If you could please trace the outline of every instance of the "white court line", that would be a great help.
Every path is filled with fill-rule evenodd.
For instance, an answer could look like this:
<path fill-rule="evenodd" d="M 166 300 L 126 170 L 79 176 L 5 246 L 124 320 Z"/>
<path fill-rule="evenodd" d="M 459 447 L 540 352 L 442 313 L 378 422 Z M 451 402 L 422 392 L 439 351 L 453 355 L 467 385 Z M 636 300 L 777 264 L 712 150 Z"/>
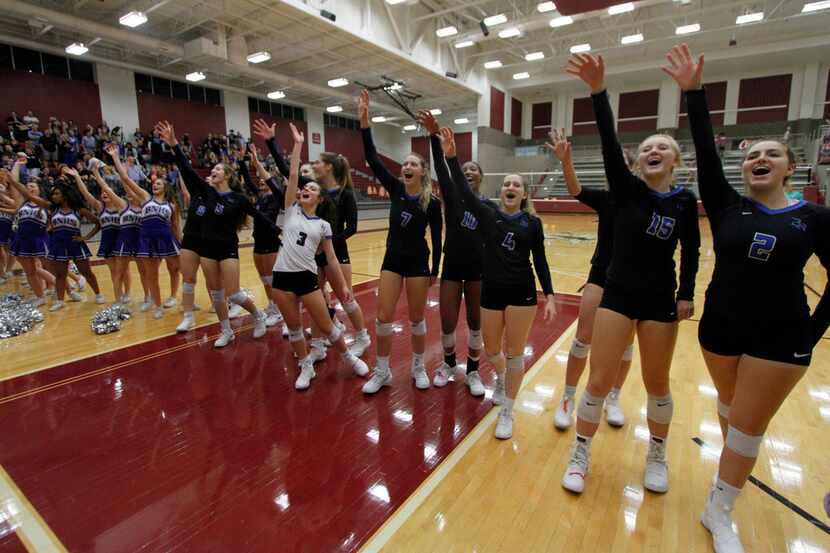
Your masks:
<path fill-rule="evenodd" d="M 28 551 L 39 553 L 67 553 L 66 549 L 16 485 L 6 471 L 0 465 L 0 518 L 6 518 L 9 525 L 16 526 L 16 534 Z"/>
<path fill-rule="evenodd" d="M 495 406 L 491 410 L 416 490 L 387 520 L 375 533 L 361 549 L 361 553 L 374 553 L 379 552 L 400 528 L 424 502 L 457 464 L 479 440 L 491 426 L 497 417 L 499 408 Z M 572 323 L 525 375 L 522 384 L 521 391 L 532 381 L 565 341 L 576 331 L 577 323 L 576 318 Z"/>

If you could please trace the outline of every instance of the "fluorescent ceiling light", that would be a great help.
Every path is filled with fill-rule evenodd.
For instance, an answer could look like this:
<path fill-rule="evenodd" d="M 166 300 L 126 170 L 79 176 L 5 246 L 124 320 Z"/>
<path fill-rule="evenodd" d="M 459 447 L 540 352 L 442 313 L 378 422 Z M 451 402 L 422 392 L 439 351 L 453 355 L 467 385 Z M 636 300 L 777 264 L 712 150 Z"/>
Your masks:
<path fill-rule="evenodd" d="M 484 63 L 484 67 L 487 69 L 494 69 L 502 67 L 503 63 L 499 60 L 492 60 L 494 61 L 489 61 Z"/>
<path fill-rule="evenodd" d="M 676 34 L 681 35 L 693 33 L 700 31 L 701 27 L 698 23 L 691 24 L 682 26 L 676 28 Z"/>
<path fill-rule="evenodd" d="M 475 42 L 471 40 L 467 40 L 459 42 L 458 42 L 454 44 L 454 47 L 458 49 L 465 48 L 472 46 L 476 43 Z"/>
<path fill-rule="evenodd" d="M 591 46 L 588 42 L 583 44 L 579 44 L 575 45 L 570 48 L 570 53 L 574 54 L 579 53 L 589 52 L 591 50 Z"/>
<path fill-rule="evenodd" d="M 824 1 L 810 2 L 805 3 L 802 9 L 802 13 L 807 13 L 821 10 L 825 9 L 830 8 L 830 0 L 822 0 Z"/>
<path fill-rule="evenodd" d="M 526 54 L 525 56 L 525 60 L 528 61 L 533 61 L 540 60 L 545 58 L 545 56 L 544 52 L 540 51 L 539 52 L 535 52 Z"/>
<path fill-rule="evenodd" d="M 386 3 L 392 5 L 394 5 L 402 3 L 406 1 L 407 0 L 386 0 Z"/>
<path fill-rule="evenodd" d="M 499 14 L 487 17 L 483 20 L 486 26 L 491 27 L 505 23 L 509 20 L 506 15 L 502 13 L 503 14 Z"/>
<path fill-rule="evenodd" d="M 454 120 L 454 123 L 458 125 L 461 125 L 469 123 L 469 119 L 465 117 L 461 118 L 458 118 Z"/>
<path fill-rule="evenodd" d="M 528 72 L 522 72 L 520 73 L 516 73 L 511 77 L 515 80 L 521 80 L 528 79 L 530 76 Z"/>
<path fill-rule="evenodd" d="M 328 86 L 334 88 L 346 86 L 350 83 L 349 82 L 348 80 L 344 78 L 336 78 L 338 79 L 333 79 L 328 81 Z"/>
<path fill-rule="evenodd" d="M 644 38 L 643 34 L 639 33 L 635 34 L 629 35 L 621 37 L 621 44 L 626 45 L 642 42 Z"/>
<path fill-rule="evenodd" d="M 436 35 L 442 38 L 452 36 L 458 33 L 458 29 L 454 26 L 450 25 L 451 26 L 444 27 L 436 30 Z"/>
<path fill-rule="evenodd" d="M 206 78 L 205 74 L 201 72 L 197 71 L 196 72 L 192 72 L 187 74 L 185 78 L 186 78 L 187 81 L 196 82 L 203 80 Z"/>
<path fill-rule="evenodd" d="M 402 89 L 403 87 L 400 83 L 395 83 L 384 88 L 384 90 L 394 91 Z"/>
<path fill-rule="evenodd" d="M 541 13 L 552 11 L 556 9 L 555 3 L 551 1 L 547 1 L 541 3 L 537 5 L 537 10 Z"/>
<path fill-rule="evenodd" d="M 634 11 L 635 8 L 633 2 L 626 2 L 628 3 L 619 4 L 611 6 L 607 9 L 609 15 L 617 15 L 629 12 Z"/>
<path fill-rule="evenodd" d="M 343 108 L 339 105 L 335 105 L 333 106 L 329 106 L 326 108 L 327 112 L 332 113 L 338 113 L 343 111 Z"/>
<path fill-rule="evenodd" d="M 405 126 L 402 128 L 406 131 L 413 131 L 417 129 L 417 126 L 413 124 L 410 124 Z"/>
<path fill-rule="evenodd" d="M 80 56 L 88 52 L 88 48 L 82 43 L 73 43 L 68 46 L 65 49 L 66 52 L 73 55 Z"/>
<path fill-rule="evenodd" d="M 435 116 L 436 115 L 441 115 L 443 110 L 436 108 L 428 110 L 430 113 Z"/>
<path fill-rule="evenodd" d="M 262 51 L 251 54 L 247 56 L 247 61 L 253 64 L 261 63 L 267 61 L 271 59 L 271 54 L 265 51 Z"/>
<path fill-rule="evenodd" d="M 270 99 L 276 100 L 280 99 L 285 98 L 286 94 L 282 91 L 277 90 L 268 93 L 267 96 Z"/>
<path fill-rule="evenodd" d="M 132 11 L 124 15 L 119 18 L 119 21 L 122 25 L 133 28 L 137 27 L 147 22 L 148 20 L 147 16 L 143 12 L 137 11 Z"/>
<path fill-rule="evenodd" d="M 375 123 L 382 123 L 387 121 L 387 118 L 384 116 L 375 116 L 371 118 L 371 121 Z"/>
<path fill-rule="evenodd" d="M 755 12 L 753 13 L 748 13 L 741 15 L 736 18 L 736 24 L 740 25 L 762 21 L 764 18 L 764 12 Z"/>
<path fill-rule="evenodd" d="M 570 16 L 562 16 L 555 18 L 550 21 L 549 26 L 555 28 L 564 26 L 569 25 L 573 23 L 573 18 Z"/>
<path fill-rule="evenodd" d="M 512 27 L 499 32 L 498 36 L 503 39 L 516 37 L 521 35 L 521 31 L 516 27 Z"/>

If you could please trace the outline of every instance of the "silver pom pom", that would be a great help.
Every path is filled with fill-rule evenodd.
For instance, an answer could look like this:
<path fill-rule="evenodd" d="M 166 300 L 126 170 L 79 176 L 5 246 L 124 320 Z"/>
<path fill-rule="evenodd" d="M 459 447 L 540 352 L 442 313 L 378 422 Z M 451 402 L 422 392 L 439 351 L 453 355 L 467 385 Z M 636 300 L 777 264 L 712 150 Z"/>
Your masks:
<path fill-rule="evenodd" d="M 20 335 L 31 330 L 35 324 L 43 321 L 43 314 L 35 307 L 33 303 L 24 301 L 21 295 L 17 294 L 6 294 L 0 298 L 0 338 L 8 338 Z"/>
<path fill-rule="evenodd" d="M 96 334 L 106 334 L 119 331 L 121 326 L 121 321 L 130 319 L 131 313 L 127 306 L 120 304 L 116 304 L 112 306 L 99 311 L 92 316 L 91 323 L 92 331 Z"/>

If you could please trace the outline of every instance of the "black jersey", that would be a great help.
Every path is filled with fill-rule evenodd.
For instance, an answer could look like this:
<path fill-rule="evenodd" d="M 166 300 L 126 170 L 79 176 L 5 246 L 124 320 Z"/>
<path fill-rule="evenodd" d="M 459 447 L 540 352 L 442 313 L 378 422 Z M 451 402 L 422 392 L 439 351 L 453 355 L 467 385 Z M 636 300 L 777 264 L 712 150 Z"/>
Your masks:
<path fill-rule="evenodd" d="M 478 228 L 479 224 L 476 216 L 456 189 L 448 170 L 439 138 L 432 134 L 430 138 L 435 169 L 443 201 L 443 208 L 446 227 L 443 250 L 445 258 L 461 259 L 473 266 L 482 267 L 484 256 L 484 239 Z M 497 205 L 487 198 L 479 197 L 479 200 L 496 209 Z"/>
<path fill-rule="evenodd" d="M 435 196 L 430 197 L 426 211 L 422 206 L 420 195 L 411 196 L 407 194 L 404 184 L 385 167 L 378 157 L 373 141 L 370 128 L 362 129 L 365 158 L 374 174 L 388 193 L 391 201 L 389 225 L 386 247 L 393 255 L 403 258 L 411 257 L 416 258 L 428 257 L 430 252 L 425 236 L 429 225 L 432 244 L 432 259 L 431 274 L 437 277 L 441 254 L 441 233 L 443 225 L 439 200 Z"/>
<path fill-rule="evenodd" d="M 195 197 L 191 196 L 187 211 L 187 216 L 183 230 L 183 235 L 197 236 L 201 236 L 202 230 L 203 220 L 205 212 L 204 204 L 201 197 Z"/>
<path fill-rule="evenodd" d="M 290 168 L 282 151 L 278 143 L 274 137 L 266 141 L 266 145 L 273 158 L 278 171 L 286 178 L 289 178 Z M 313 182 L 313 180 L 303 175 L 298 175 L 298 188 L 301 189 L 309 182 Z"/>
<path fill-rule="evenodd" d="M 582 187 L 581 192 L 574 198 L 597 211 L 598 218 L 597 243 L 591 261 L 592 266 L 606 271 L 610 263 L 613 247 L 614 208 L 610 192 L 607 190 Z"/>
<path fill-rule="evenodd" d="M 452 176 L 452 183 L 467 206 L 478 219 L 484 243 L 484 261 L 483 282 L 500 286 L 521 286 L 530 283 L 534 288 L 533 267 L 546 296 L 554 293 L 548 264 L 544 247 L 544 234 L 542 222 L 539 218 L 524 211 L 509 215 L 503 212 L 493 202 L 485 202 L 473 192 L 464 176 L 457 158 L 450 158 L 446 160 Z M 531 267 L 531 254 L 534 262 Z"/>
<path fill-rule="evenodd" d="M 815 253 L 825 268 L 830 268 L 830 209 L 802 201 L 782 209 L 771 209 L 737 193 L 727 181 L 715 143 L 705 92 L 700 90 L 687 92 L 689 119 L 697 154 L 700 194 L 713 234 L 715 258 L 715 268 L 708 288 L 705 308 L 745 317 L 747 324 L 771 319 L 782 325 L 793 324 L 811 317 L 804 289 L 804 268 L 809 258 Z M 815 344 L 830 326 L 830 303 L 827 286 L 810 321 Z"/>
<path fill-rule="evenodd" d="M 247 189 L 256 200 L 256 209 L 269 221 L 277 225 L 279 215 L 284 209 L 284 187 L 273 177 L 269 177 L 266 181 L 270 193 L 262 194 L 251 178 L 247 163 L 243 158 L 238 161 L 240 173 Z M 271 226 L 267 224 L 260 218 L 254 218 L 253 238 L 255 242 L 268 241 L 276 238 Z"/>
<path fill-rule="evenodd" d="M 175 161 L 192 198 L 200 199 L 204 213 L 201 217 L 202 222 L 200 238 L 214 242 L 222 242 L 234 247 L 238 245 L 238 228 L 242 223 L 246 215 L 250 215 L 256 220 L 258 219 L 271 228 L 274 233 L 278 232 L 276 225 L 256 210 L 246 196 L 238 192 L 231 191 L 224 193 L 219 193 L 196 174 L 192 168 L 189 161 L 177 144 L 174 150 Z"/>
<path fill-rule="evenodd" d="M 340 246 L 345 245 L 346 241 L 357 232 L 358 218 L 358 211 L 357 204 L 354 192 L 351 188 L 326 189 L 323 193 L 327 193 L 332 201 L 336 208 L 336 213 L 333 224 L 331 223 L 333 235 L 332 241 L 335 246 Z"/>
<path fill-rule="evenodd" d="M 655 192 L 641 179 L 632 173 L 625 159 L 615 131 L 614 120 L 607 94 L 604 90 L 592 97 L 597 124 L 601 135 L 604 166 L 616 212 L 613 229 L 614 243 L 608 273 L 607 285 L 632 294 L 647 294 L 677 290 L 677 300 L 693 300 L 696 274 L 698 269 L 700 237 L 696 196 L 684 187 L 675 187 L 665 193 Z M 677 284 L 674 255 L 679 240 L 681 247 L 679 289 Z"/>

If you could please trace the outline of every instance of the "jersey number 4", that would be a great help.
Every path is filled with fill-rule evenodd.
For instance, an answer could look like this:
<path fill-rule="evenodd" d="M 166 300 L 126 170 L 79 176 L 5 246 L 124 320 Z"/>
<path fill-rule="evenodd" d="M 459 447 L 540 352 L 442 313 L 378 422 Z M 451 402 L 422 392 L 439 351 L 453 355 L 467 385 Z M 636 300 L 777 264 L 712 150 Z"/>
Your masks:
<path fill-rule="evenodd" d="M 515 249 L 514 232 L 507 232 L 505 236 L 501 245 L 509 251 L 513 251 Z"/>
<path fill-rule="evenodd" d="M 676 219 L 666 216 L 661 216 L 656 213 L 653 213 L 651 221 L 646 233 L 664 240 L 669 239 L 676 224 Z"/>
<path fill-rule="evenodd" d="M 754 240 L 750 247 L 748 254 L 749 258 L 767 262 L 770 257 L 771 253 L 775 246 L 777 239 L 775 236 L 757 232 L 754 235 Z"/>
<path fill-rule="evenodd" d="M 299 232 L 299 237 L 296 243 L 296 244 L 300 246 L 304 246 L 308 235 L 304 232 Z"/>
<path fill-rule="evenodd" d="M 404 211 L 401 214 L 401 220 L 402 218 L 401 225 L 402 227 L 406 227 L 412 218 L 412 214 L 408 212 Z"/>

